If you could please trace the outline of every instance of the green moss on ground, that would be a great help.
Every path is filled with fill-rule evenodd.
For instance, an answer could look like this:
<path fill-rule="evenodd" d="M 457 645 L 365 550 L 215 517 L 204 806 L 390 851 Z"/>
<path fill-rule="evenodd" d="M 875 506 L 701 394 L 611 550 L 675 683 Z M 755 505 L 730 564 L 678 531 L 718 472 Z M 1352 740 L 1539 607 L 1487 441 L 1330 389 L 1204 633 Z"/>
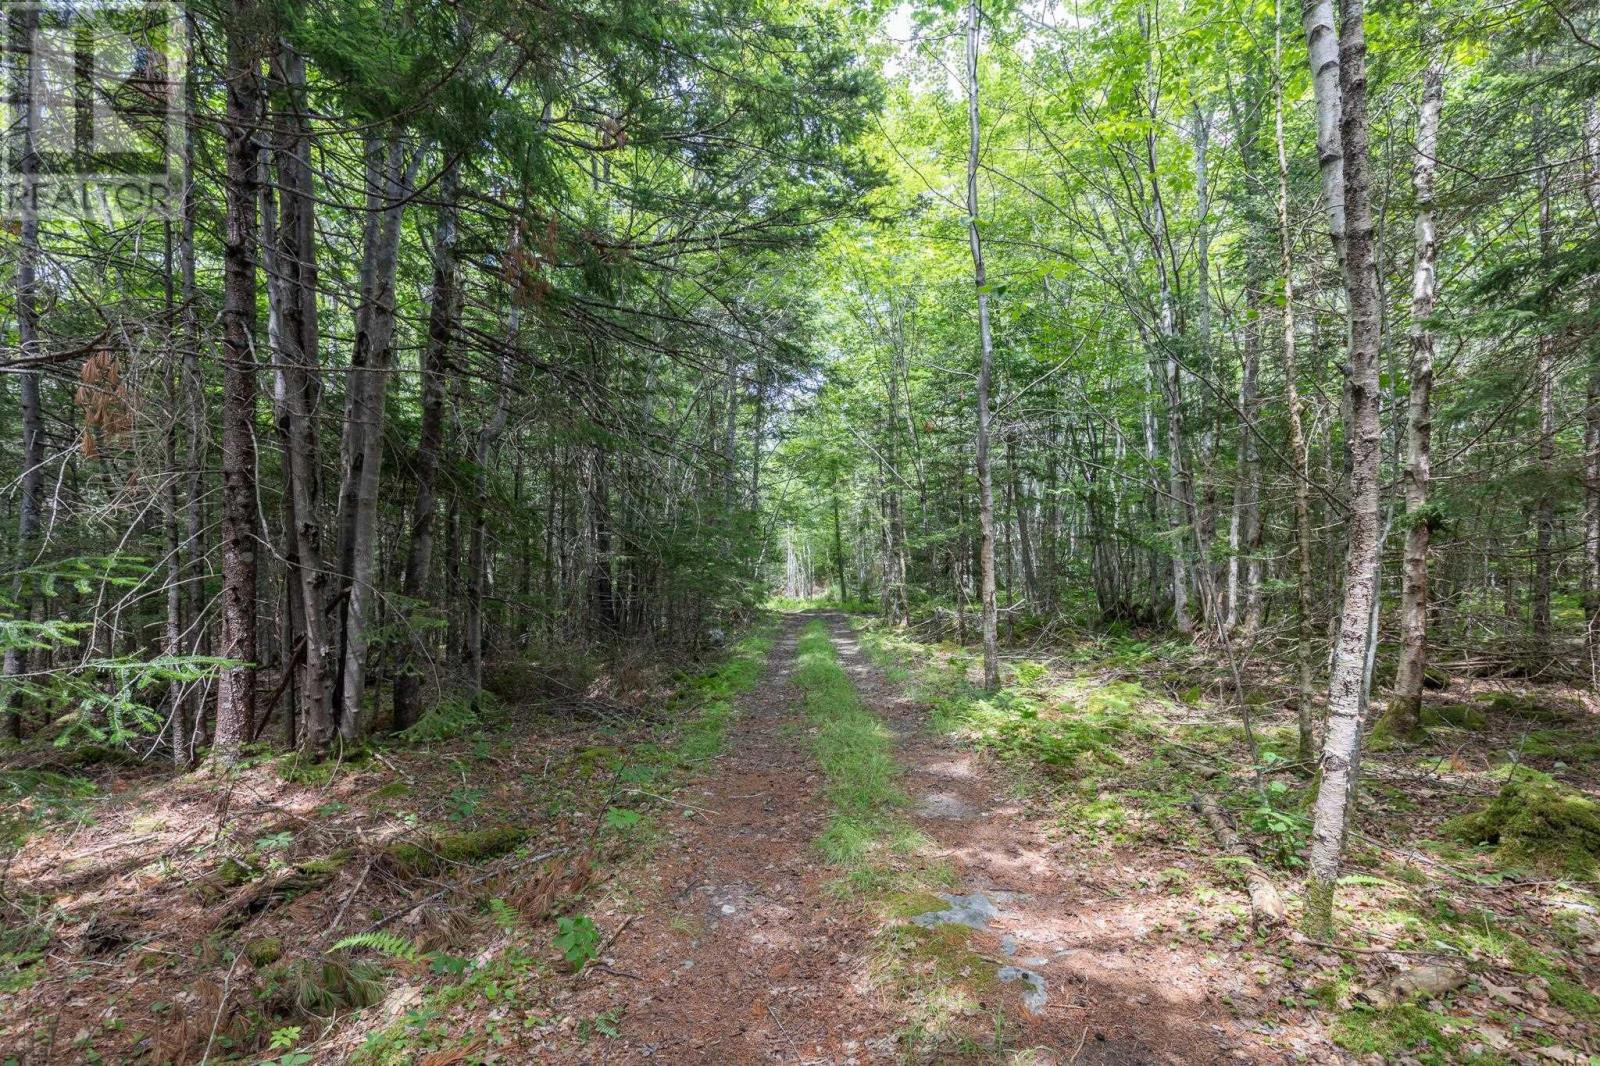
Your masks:
<path fill-rule="evenodd" d="M 1470 843 L 1496 846 L 1496 860 L 1504 866 L 1526 867 L 1560 875 L 1582 878 L 1592 875 L 1600 858 L 1600 807 L 1581 793 L 1544 778 L 1522 778 L 1509 782 L 1492 802 L 1481 811 L 1453 819 L 1444 827 L 1453 837 Z"/>
<path fill-rule="evenodd" d="M 512 851 L 526 840 L 529 834 L 525 829 L 511 826 L 500 826 L 479 830 L 450 833 L 429 833 L 421 841 L 393 843 L 384 850 L 387 865 L 399 876 L 409 878 L 425 877 L 442 872 L 453 866 L 475 864 L 493 859 Z"/>
<path fill-rule="evenodd" d="M 1421 721 L 1424 727 L 1451 727 L 1476 732 L 1480 732 L 1487 728 L 1488 716 L 1484 708 L 1477 706 L 1459 705 L 1424 707 L 1421 714 Z"/>
<path fill-rule="evenodd" d="M 259 937 L 246 942 L 243 951 L 245 956 L 254 966 L 262 967 L 277 961 L 283 955 L 283 947 L 281 939 L 274 937 Z"/>
<path fill-rule="evenodd" d="M 1454 1022 L 1446 1016 L 1412 1004 L 1402 1004 L 1382 1010 L 1358 1008 L 1343 1012 L 1332 1028 L 1332 1039 L 1337 1046 L 1355 1055 L 1380 1055 L 1386 1061 L 1414 1061 L 1426 1066 L 1452 1066 L 1469 1063 L 1479 1066 L 1496 1066 L 1507 1061 L 1495 1055 L 1473 1055 L 1466 1052 Z"/>
<path fill-rule="evenodd" d="M 1541 721 L 1559 721 L 1570 717 L 1558 707 L 1542 702 L 1536 696 L 1520 693 L 1498 692 L 1483 697 L 1480 702 L 1484 710 L 1494 715 L 1511 716 L 1523 719 Z"/>

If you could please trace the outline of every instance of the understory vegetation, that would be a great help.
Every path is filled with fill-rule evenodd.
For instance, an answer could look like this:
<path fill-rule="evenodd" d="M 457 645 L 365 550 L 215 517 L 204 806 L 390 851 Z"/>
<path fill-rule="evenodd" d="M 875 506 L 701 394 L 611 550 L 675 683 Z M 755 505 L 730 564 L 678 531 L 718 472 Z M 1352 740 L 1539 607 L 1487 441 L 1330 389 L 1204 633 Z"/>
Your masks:
<path fill-rule="evenodd" d="M 57 798 L 6 824 L 20 855 L 9 866 L 11 915 L 0 943 L 0 982 L 7 1000 L 0 1044 L 26 1061 L 226 1061 L 410 1063 L 431 1053 L 489 1054 L 508 1034 L 608 1022 L 568 1018 L 560 1006 L 562 987 L 594 958 L 617 924 L 601 927 L 588 912 L 591 887 L 650 854 L 657 819 L 677 817 L 672 794 L 720 752 L 739 696 L 753 687 L 773 642 L 756 631 L 702 669 L 672 675 L 658 668 L 631 677 L 638 689 L 617 689 L 597 659 L 595 693 L 576 705 L 569 694 L 511 698 L 441 727 L 317 763 L 268 751 L 250 752 L 226 771 L 190 775 L 175 786 L 156 768 L 100 764 L 53 793 L 6 770 L 5 787 Z M 74 988 L 73 1005 L 58 996 L 62 987 Z M 388 1003 L 382 1017 L 362 1010 Z"/>
<path fill-rule="evenodd" d="M 0 925 L 0 1062 L 485 1064 L 523 1057 L 848 1061 L 1266 1059 L 1585 1064 L 1600 1060 L 1600 80 L 1598 0 L 276 0 L 43 1 L 0 5 Z M 927 917 L 1002 892 L 1015 930 Z M 1145 1008 L 1142 1034 L 1116 1036 L 1121 1006 Z M 631 927 L 648 979 L 615 956 Z"/>
<path fill-rule="evenodd" d="M 1308 1025 L 1344 1051 L 1433 1064 L 1518 1062 L 1546 1047 L 1553 1062 L 1600 1024 L 1600 998 L 1592 991 L 1599 905 L 1594 878 L 1592 768 L 1569 761 L 1591 733 L 1582 711 L 1511 691 L 1491 691 L 1431 723 L 1424 741 L 1367 753 L 1363 828 L 1340 883 L 1338 944 L 1281 936 L 1252 913 L 1241 859 L 1259 859 L 1271 878 L 1292 887 L 1302 869 L 1313 783 L 1294 759 L 1296 735 L 1270 678 L 1257 679 L 1251 727 L 1219 723 L 1213 694 L 1231 689 L 1227 671 L 1203 653 L 1081 633 L 1064 654 L 1030 658 L 1021 651 L 1006 656 L 1003 687 L 992 694 L 972 682 L 973 654 L 958 643 L 919 641 L 871 619 L 860 619 L 861 639 L 876 662 L 929 706 L 931 727 L 992 756 L 1009 774 L 1017 792 L 1050 819 L 1069 854 L 1098 856 L 1090 868 L 1132 894 L 1174 900 L 1171 910 L 1143 904 L 1153 936 L 1227 955 L 1234 969 L 1259 975 L 1261 1000 L 1233 1007 L 1287 1033 Z M 1215 796 L 1245 833 L 1249 852 L 1229 855 L 1194 811 L 1196 795 Z M 1397 976 L 1418 965 L 1446 968 L 1449 987 L 1409 994 L 1390 994 Z M 1530 750 L 1526 739 L 1535 731 L 1561 740 Z"/>

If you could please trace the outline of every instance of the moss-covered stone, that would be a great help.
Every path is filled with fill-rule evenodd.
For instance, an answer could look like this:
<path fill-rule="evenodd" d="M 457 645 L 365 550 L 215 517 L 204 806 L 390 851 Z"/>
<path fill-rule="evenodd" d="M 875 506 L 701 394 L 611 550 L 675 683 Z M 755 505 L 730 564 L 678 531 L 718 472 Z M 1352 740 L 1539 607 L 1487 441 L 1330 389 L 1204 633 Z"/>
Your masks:
<path fill-rule="evenodd" d="M 1488 724 L 1488 715 L 1483 707 L 1468 705 L 1425 706 L 1421 713 L 1421 722 L 1426 727 L 1450 727 L 1476 732 L 1484 730 Z"/>
<path fill-rule="evenodd" d="M 399 876 L 411 878 L 430 876 L 447 870 L 453 866 L 474 864 L 498 857 L 512 851 L 528 838 L 527 831 L 518 827 L 500 826 L 480 830 L 451 833 L 432 833 L 417 841 L 393 843 L 384 850 L 387 865 Z"/>
<path fill-rule="evenodd" d="M 1455 818 L 1445 825 L 1447 832 L 1469 843 L 1495 845 L 1497 860 L 1504 865 L 1530 868 L 1575 877 L 1591 876 L 1600 857 L 1600 808 L 1589 797 L 1544 778 L 1524 778 L 1511 781 L 1484 810 Z"/>
<path fill-rule="evenodd" d="M 892 918 L 903 919 L 946 909 L 949 905 L 945 899 L 931 892 L 919 891 L 893 892 L 883 902 L 884 911 Z"/>
<path fill-rule="evenodd" d="M 1483 697 L 1480 702 L 1485 710 L 1491 714 L 1537 721 L 1559 721 L 1569 717 L 1562 709 L 1527 693 L 1497 692 Z"/>
<path fill-rule="evenodd" d="M 260 872 L 258 868 L 235 857 L 227 857 L 219 866 L 217 872 L 217 878 L 224 886 L 235 887 L 254 879 Z"/>
<path fill-rule="evenodd" d="M 244 945 L 243 952 L 247 960 L 256 967 L 266 966 L 277 961 L 283 955 L 283 947 L 281 939 L 274 937 L 259 937 L 249 941 Z"/>

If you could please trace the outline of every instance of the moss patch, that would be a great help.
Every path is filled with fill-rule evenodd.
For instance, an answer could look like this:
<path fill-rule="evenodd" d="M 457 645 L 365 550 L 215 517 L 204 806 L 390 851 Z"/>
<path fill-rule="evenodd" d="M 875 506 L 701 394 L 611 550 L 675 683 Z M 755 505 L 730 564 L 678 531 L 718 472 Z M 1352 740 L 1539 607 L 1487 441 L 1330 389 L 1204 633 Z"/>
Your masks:
<path fill-rule="evenodd" d="M 277 961 L 282 956 L 283 950 L 282 941 L 276 937 L 261 937 L 250 940 L 246 943 L 243 950 L 246 958 L 253 965 L 259 967 L 265 966 Z"/>
<path fill-rule="evenodd" d="M 1484 708 L 1471 705 L 1445 705 L 1447 706 L 1425 707 L 1421 712 L 1421 722 L 1426 727 L 1452 727 L 1476 732 L 1482 731 L 1487 727 L 1488 717 Z"/>
<path fill-rule="evenodd" d="M 1545 779 L 1524 779 L 1509 782 L 1485 810 L 1453 819 L 1445 827 L 1452 836 L 1470 843 L 1496 845 L 1496 859 L 1503 865 L 1531 868 L 1580 878 L 1590 876 L 1600 855 L 1600 806 L 1582 794 Z"/>
<path fill-rule="evenodd" d="M 884 911 L 892 918 L 903 919 L 946 909 L 949 905 L 943 898 L 930 892 L 918 891 L 907 891 L 890 894 L 883 902 Z"/>
<path fill-rule="evenodd" d="M 1560 721 L 1569 717 L 1562 709 L 1541 701 L 1532 695 L 1506 692 L 1497 692 L 1482 698 L 1481 702 L 1484 709 L 1492 714 L 1538 721 Z"/>
<path fill-rule="evenodd" d="M 1386 1061 L 1406 1057 L 1427 1066 L 1451 1066 L 1458 1063 L 1475 1063 L 1484 1066 L 1505 1061 L 1495 1056 L 1472 1056 L 1465 1053 L 1448 1017 L 1410 1004 L 1404 1004 L 1379 1011 L 1359 1008 L 1345 1012 L 1332 1027 L 1332 1039 L 1337 1046 L 1356 1055 L 1381 1055 Z"/>
<path fill-rule="evenodd" d="M 407 878 L 425 877 L 442 872 L 453 866 L 474 864 L 496 858 L 513 850 L 527 839 L 528 831 L 517 827 L 501 826 L 481 830 L 453 833 L 431 833 L 419 842 L 396 842 L 385 849 L 385 861 L 397 875 Z"/>
<path fill-rule="evenodd" d="M 928 928 L 911 925 L 897 925 L 890 928 L 888 935 L 891 948 L 901 954 L 905 962 L 922 975 L 946 986 L 963 986 L 968 992 L 977 993 L 997 988 L 996 967 L 971 948 L 971 929 L 963 925 L 948 923 Z M 944 901 L 938 901 L 938 906 L 945 906 Z"/>
<path fill-rule="evenodd" d="M 1003 1049 L 1010 1029 L 997 1005 L 1002 996 L 996 965 L 971 948 L 971 929 L 950 923 L 929 929 L 907 924 L 894 924 L 877 936 L 873 980 L 906 1006 L 901 1041 L 908 1053 L 908 1061 L 994 1061 Z"/>

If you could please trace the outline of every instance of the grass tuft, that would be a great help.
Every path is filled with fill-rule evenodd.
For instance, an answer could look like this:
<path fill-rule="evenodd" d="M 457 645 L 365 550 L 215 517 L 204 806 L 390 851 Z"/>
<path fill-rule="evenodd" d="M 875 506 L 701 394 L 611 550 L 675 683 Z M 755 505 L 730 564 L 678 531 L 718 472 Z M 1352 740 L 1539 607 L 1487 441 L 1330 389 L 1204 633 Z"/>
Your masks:
<path fill-rule="evenodd" d="M 799 661 L 793 678 L 803 692 L 803 708 L 815 731 L 813 749 L 827 780 L 826 794 L 836 813 L 819 840 L 819 847 L 830 862 L 851 870 L 869 864 L 875 855 L 902 835 L 893 818 L 893 810 L 906 802 L 896 782 L 900 771 L 893 757 L 891 736 L 880 720 L 865 707 L 838 661 L 835 649 L 823 622 L 811 622 L 802 632 L 798 645 Z"/>

